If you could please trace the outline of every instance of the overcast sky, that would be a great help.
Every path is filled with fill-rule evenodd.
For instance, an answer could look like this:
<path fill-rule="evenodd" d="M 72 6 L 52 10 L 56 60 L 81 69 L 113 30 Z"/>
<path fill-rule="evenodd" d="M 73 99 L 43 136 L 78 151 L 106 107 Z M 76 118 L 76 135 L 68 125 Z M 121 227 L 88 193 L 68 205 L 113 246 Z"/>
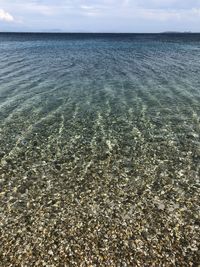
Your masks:
<path fill-rule="evenodd" d="M 77 32 L 151 32 L 174 31 L 191 31 L 200 32 L 200 0 L 0 0 L 0 31 L 54 31 Z"/>

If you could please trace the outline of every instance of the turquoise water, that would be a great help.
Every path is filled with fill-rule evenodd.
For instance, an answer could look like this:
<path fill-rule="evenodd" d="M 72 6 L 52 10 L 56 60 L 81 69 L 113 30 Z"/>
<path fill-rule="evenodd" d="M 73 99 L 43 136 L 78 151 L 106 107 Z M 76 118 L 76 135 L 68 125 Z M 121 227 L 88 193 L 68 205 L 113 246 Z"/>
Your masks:
<path fill-rule="evenodd" d="M 124 266 L 123 261 L 129 266 L 134 263 L 130 255 L 134 252 L 146 263 L 156 259 L 159 254 L 157 265 L 166 262 L 167 266 L 187 266 L 198 261 L 197 245 L 199 241 L 199 196 L 200 158 L 200 35 L 187 34 L 183 35 L 147 35 L 33 34 L 0 34 L 0 188 L 1 204 L 0 209 L 1 223 L 0 242 L 3 252 L 7 251 L 8 255 L 0 254 L 5 263 L 14 263 L 11 255 L 15 255 L 15 265 L 30 261 L 30 251 L 41 242 L 40 248 L 31 259 L 43 258 L 42 251 L 51 250 L 58 256 L 61 265 L 63 261 L 58 246 L 54 248 L 49 240 L 66 241 L 70 244 L 69 236 L 74 237 L 73 241 L 92 265 L 94 257 L 101 266 Z M 110 249 L 108 258 L 114 263 L 104 260 L 105 249 L 102 253 L 103 261 L 90 247 L 100 248 L 96 243 L 88 240 L 90 233 L 98 238 L 94 225 L 99 225 L 101 234 L 99 241 L 102 247 L 106 246 Z M 81 260 L 72 244 L 66 252 L 69 262 L 75 261 L 79 265 Z M 116 241 L 109 233 L 115 229 L 118 243 L 127 241 L 129 245 L 121 245 L 122 256 L 117 255 Z M 140 246 L 131 247 L 129 240 L 131 234 L 143 242 L 142 249 L 138 252 Z M 149 238 L 147 245 L 141 232 L 143 230 Z M 175 232 L 176 238 L 168 238 L 166 233 Z M 130 236 L 120 236 L 126 230 L 130 232 Z M 53 266 L 60 266 L 56 260 L 52 258 Z M 154 243 L 162 247 L 155 249 L 151 247 Z M 57 234 L 52 232 L 52 225 L 58 230 Z M 107 243 L 104 239 L 104 235 L 109 236 Z M 88 245 L 91 251 L 86 253 Z M 23 260 L 18 254 L 23 253 Z M 65 235 L 61 236 L 61 228 Z"/>

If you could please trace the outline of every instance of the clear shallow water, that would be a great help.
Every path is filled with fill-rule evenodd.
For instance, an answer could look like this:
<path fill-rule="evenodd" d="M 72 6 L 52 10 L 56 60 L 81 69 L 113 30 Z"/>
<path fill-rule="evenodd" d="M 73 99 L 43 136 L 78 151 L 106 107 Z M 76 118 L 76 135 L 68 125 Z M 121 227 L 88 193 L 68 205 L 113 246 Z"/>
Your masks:
<path fill-rule="evenodd" d="M 125 263 L 130 264 L 137 263 L 137 258 L 131 260 L 131 253 L 136 252 L 140 249 L 140 245 L 134 247 L 130 246 L 129 236 L 119 234 L 128 231 L 144 243 L 138 257 L 148 264 L 151 260 L 159 264 L 166 262 L 176 266 L 198 261 L 197 249 L 199 228 L 199 203 L 198 190 L 200 169 L 200 35 L 135 35 L 43 34 L 0 34 L 0 155 L 1 163 L 0 172 L 1 218 L 1 241 L 4 253 L 9 246 L 7 258 L 1 255 L 6 264 L 13 261 L 11 254 L 15 256 L 16 264 L 30 262 L 29 252 L 35 245 L 28 245 L 32 239 L 38 245 L 38 236 L 44 236 L 41 240 L 40 248 L 31 259 L 43 258 L 42 250 L 59 255 L 60 265 L 63 260 L 57 246 L 55 252 L 49 239 L 71 242 L 68 237 L 73 235 L 75 244 L 85 256 L 94 265 L 93 258 L 97 259 L 98 264 L 113 266 Z M 107 261 L 98 257 L 96 251 L 86 252 L 91 245 L 96 248 L 107 246 L 111 250 Z M 67 258 L 71 263 L 73 259 L 79 265 L 82 261 L 71 244 L 72 257 L 66 249 Z M 97 222 L 102 232 L 99 238 L 100 246 L 91 241 L 99 236 L 93 227 Z M 51 224 L 59 231 L 65 229 L 65 236 L 58 233 L 56 239 L 51 231 Z M 121 247 L 121 257 L 113 244 L 121 241 L 129 243 Z M 23 261 L 17 248 L 16 234 L 17 230 L 23 256 Z M 176 238 L 171 240 L 166 233 L 177 232 Z M 142 231 L 146 232 L 149 246 L 145 242 Z M 106 243 L 104 234 L 108 236 L 111 243 Z M 109 234 L 115 230 L 116 240 Z M 155 241 L 157 248 L 151 247 Z M 92 237 L 87 241 L 90 231 Z M 145 249 L 150 252 L 146 256 Z M 102 255 L 108 253 L 103 250 Z"/>

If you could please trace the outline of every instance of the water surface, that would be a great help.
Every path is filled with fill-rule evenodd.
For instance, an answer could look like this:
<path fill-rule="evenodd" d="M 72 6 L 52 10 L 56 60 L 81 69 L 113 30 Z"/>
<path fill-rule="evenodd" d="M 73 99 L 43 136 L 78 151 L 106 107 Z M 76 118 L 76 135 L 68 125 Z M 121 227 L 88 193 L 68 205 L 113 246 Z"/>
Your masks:
<path fill-rule="evenodd" d="M 32 263 L 41 266 L 43 260 L 49 266 L 89 266 L 153 266 L 195 266 L 199 259 L 198 249 L 199 237 L 199 200 L 200 150 L 200 34 L 160 34 L 155 35 L 113 34 L 0 34 L 0 195 L 1 199 L 0 218 L 0 259 L 6 265 L 20 266 Z"/>

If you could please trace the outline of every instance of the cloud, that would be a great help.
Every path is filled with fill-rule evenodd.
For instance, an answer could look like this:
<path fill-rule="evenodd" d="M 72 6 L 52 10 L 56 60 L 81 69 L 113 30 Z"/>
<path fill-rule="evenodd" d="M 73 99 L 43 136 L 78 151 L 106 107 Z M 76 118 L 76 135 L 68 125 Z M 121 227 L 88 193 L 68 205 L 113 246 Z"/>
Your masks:
<path fill-rule="evenodd" d="M 36 13 L 43 15 L 50 16 L 54 14 L 56 7 L 57 6 L 51 6 L 40 4 L 32 3 L 28 3 L 25 5 L 21 5 L 21 9 L 25 11 L 25 12 Z"/>
<path fill-rule="evenodd" d="M 0 0 L 0 20 L 9 21 L 14 21 L 19 30 L 31 30 L 40 31 L 43 29 L 60 29 L 64 31 L 123 31 L 139 32 L 154 31 L 158 32 L 170 29 L 184 31 L 184 30 L 199 31 L 200 19 L 200 0 Z M 1 27 L 5 30 L 13 25 L 6 23 Z M 10 15 L 13 14 L 14 18 Z"/>
<path fill-rule="evenodd" d="M 14 17 L 9 13 L 2 9 L 0 9 L 0 19 L 1 21 L 10 22 L 14 21 Z"/>

